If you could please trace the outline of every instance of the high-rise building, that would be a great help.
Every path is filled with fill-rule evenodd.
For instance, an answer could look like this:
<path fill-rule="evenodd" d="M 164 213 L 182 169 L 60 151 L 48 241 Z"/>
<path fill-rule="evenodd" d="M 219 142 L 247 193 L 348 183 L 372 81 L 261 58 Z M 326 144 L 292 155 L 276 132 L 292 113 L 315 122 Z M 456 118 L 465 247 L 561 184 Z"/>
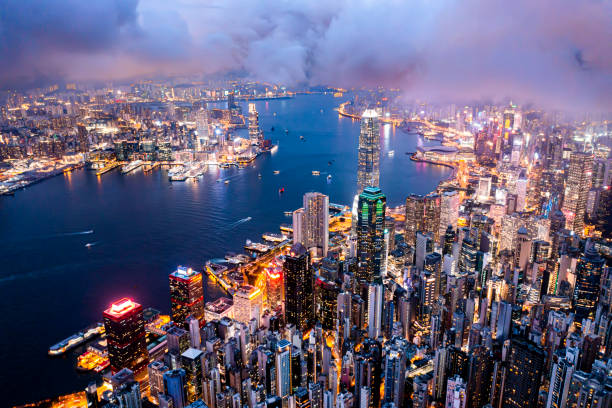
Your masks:
<path fill-rule="evenodd" d="M 179 266 L 176 271 L 172 272 L 169 276 L 172 320 L 179 325 L 188 328 L 186 321 L 188 316 L 192 316 L 199 320 L 201 326 L 204 324 L 204 302 L 202 278 L 202 273 L 189 268 Z"/>
<path fill-rule="evenodd" d="M 393 344 L 386 350 L 385 364 L 384 401 L 394 403 L 396 408 L 402 406 L 404 399 L 404 385 L 406 373 L 406 364 L 407 358 L 403 349 L 395 344 Z"/>
<path fill-rule="evenodd" d="M 489 350 L 484 346 L 478 345 L 469 353 L 468 366 L 467 389 L 467 407 L 482 407 L 488 403 L 491 389 L 491 382 L 493 367 L 493 362 Z M 447 399 L 448 397 L 448 388 L 447 390 Z"/>
<path fill-rule="evenodd" d="M 142 306 L 128 298 L 124 298 L 114 303 L 104 311 L 103 317 L 108 346 L 108 356 L 112 373 L 116 373 L 125 367 L 135 372 L 139 371 L 148 364 L 148 355 L 146 344 Z"/>
<path fill-rule="evenodd" d="M 205 109 L 200 109 L 196 114 L 195 120 L 196 122 L 196 133 L 197 131 L 195 147 L 196 151 L 203 151 L 209 143 L 210 139 L 208 117 L 208 113 Z"/>
<path fill-rule="evenodd" d="M 433 252 L 434 242 L 432 235 L 429 233 L 419 231 L 416 233 L 415 256 L 415 267 L 421 272 L 424 268 L 425 259 L 427 255 Z"/>
<path fill-rule="evenodd" d="M 598 301 L 601 288 L 601 278 L 605 261 L 599 254 L 592 244 L 586 249 L 584 254 L 577 263 L 576 268 L 576 281 L 573 296 L 573 306 L 575 310 L 575 323 L 580 326 L 584 318 L 594 318 L 596 307 Z"/>
<path fill-rule="evenodd" d="M 155 361 L 148 365 L 148 372 L 150 395 L 155 399 L 157 399 L 159 394 L 163 394 L 164 390 L 163 377 L 164 373 L 171 369 L 161 361 Z"/>
<path fill-rule="evenodd" d="M 386 206 L 386 197 L 378 187 L 366 187 L 363 192 L 359 195 L 358 214 L 357 237 L 357 250 L 358 264 L 357 279 L 371 282 L 376 278 L 382 276 L 383 270 L 384 235 L 385 225 L 384 225 Z"/>
<path fill-rule="evenodd" d="M 408 245 L 414 246 L 416 242 L 416 233 L 419 231 L 424 231 L 425 198 L 421 195 L 411 194 L 406 199 L 406 203 L 405 240 Z"/>
<path fill-rule="evenodd" d="M 449 225 L 450 225 L 454 231 L 457 227 L 459 211 L 459 193 L 456 191 L 449 191 L 441 194 L 440 199 L 440 214 L 438 235 L 440 240 L 440 245 L 444 244 L 445 234 Z"/>
<path fill-rule="evenodd" d="M 382 333 L 382 324 L 384 301 L 384 287 L 380 278 L 379 278 L 368 284 L 368 336 L 373 339 L 377 339 Z"/>
<path fill-rule="evenodd" d="M 329 197 L 323 194 L 316 192 L 305 193 L 303 198 L 304 218 L 304 227 L 303 240 L 302 244 L 308 249 L 312 248 L 316 248 L 321 257 L 327 256 L 328 247 L 329 225 Z"/>
<path fill-rule="evenodd" d="M 302 244 L 298 243 L 293 245 L 290 252 L 286 257 L 283 267 L 286 298 L 285 303 L 285 312 L 286 322 L 293 325 L 302 332 L 306 332 L 312 318 L 313 310 L 313 273 L 310 266 L 308 253 Z"/>
<path fill-rule="evenodd" d="M 521 339 L 513 339 L 511 342 L 511 350 L 508 359 L 509 363 L 506 380 L 504 385 L 502 401 L 504 407 L 515 408 L 530 406 L 536 406 L 537 404 L 541 379 L 544 369 L 545 354 L 540 347 L 525 340 Z"/>
<path fill-rule="evenodd" d="M 300 208 L 292 212 L 292 227 L 293 231 L 292 235 L 294 244 L 298 243 L 303 244 L 305 237 L 305 208 Z"/>
<path fill-rule="evenodd" d="M 359 138 L 358 157 L 358 192 L 363 191 L 367 187 L 378 187 L 380 182 L 380 140 L 379 121 L 377 112 L 372 109 L 368 109 L 363 114 L 361 120 L 361 129 Z"/>
<path fill-rule="evenodd" d="M 277 343 L 276 348 L 275 364 L 276 372 L 276 395 L 283 399 L 287 399 L 291 392 L 291 343 L 283 338 Z"/>
<path fill-rule="evenodd" d="M 100 405 L 97 390 L 97 385 L 95 381 L 93 381 L 87 386 L 85 390 L 86 402 L 86 408 L 99 408 Z"/>
<path fill-rule="evenodd" d="M 449 378 L 447 384 L 445 408 L 467 408 L 467 397 L 466 382 L 460 376 L 456 375 L 451 378 Z"/>
<path fill-rule="evenodd" d="M 548 408 L 562 408 L 566 406 L 569 388 L 571 381 L 572 375 L 575 370 L 576 359 L 578 353 L 576 349 L 568 348 L 564 350 L 565 356 L 559 356 L 558 360 L 553 363 L 550 380 L 550 384 L 549 389 L 546 406 Z"/>
<path fill-rule="evenodd" d="M 185 385 L 187 392 L 187 402 L 191 403 L 202 397 L 203 390 L 202 386 L 203 376 L 203 370 L 202 359 L 203 353 L 200 349 L 190 348 L 181 355 L 181 366 L 185 373 Z"/>
<path fill-rule="evenodd" d="M 140 388 L 138 381 L 131 380 L 121 385 L 118 389 L 114 391 L 114 396 L 118 403 L 120 408 L 142 408 L 142 402 Z"/>
<path fill-rule="evenodd" d="M 570 158 L 565 191 L 562 210 L 566 218 L 566 228 L 572 230 L 579 236 L 583 235 L 585 211 L 588 192 L 591 188 L 593 161 L 593 156 L 587 153 L 581 152 L 572 152 Z"/>
<path fill-rule="evenodd" d="M 183 368 L 179 369 L 167 371 L 163 376 L 164 388 L 164 394 L 170 397 L 173 403 L 173 408 L 184 408 L 188 403 L 186 380 L 186 374 Z"/>
<path fill-rule="evenodd" d="M 243 323 L 248 324 L 250 320 L 254 318 L 258 321 L 260 316 L 263 311 L 263 296 L 261 291 L 259 288 L 245 284 L 240 287 L 235 293 L 233 297 L 234 303 L 234 319 Z"/>
<path fill-rule="evenodd" d="M 263 134 L 259 126 L 259 116 L 254 103 L 249 103 L 248 107 L 249 111 L 249 123 L 248 127 L 249 135 L 249 139 L 252 145 L 256 145 L 260 143 L 263 139 Z"/>

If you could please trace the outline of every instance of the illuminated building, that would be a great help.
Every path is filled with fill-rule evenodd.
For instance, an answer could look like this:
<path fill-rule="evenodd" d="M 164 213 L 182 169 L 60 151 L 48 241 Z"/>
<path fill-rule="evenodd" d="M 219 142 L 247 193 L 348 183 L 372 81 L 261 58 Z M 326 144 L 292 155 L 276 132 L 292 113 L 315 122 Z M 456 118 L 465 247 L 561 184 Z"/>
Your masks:
<path fill-rule="evenodd" d="M 202 385 L 203 376 L 202 357 L 203 353 L 200 349 L 190 348 L 181 354 L 181 366 L 185 373 L 184 383 L 186 388 L 187 396 L 187 402 L 191 403 L 202 397 L 203 390 Z"/>
<path fill-rule="evenodd" d="M 307 249 L 316 248 L 318 253 L 323 257 L 327 256 L 328 247 L 329 225 L 329 197 L 323 194 L 315 192 L 305 193 L 303 200 L 304 215 L 303 232 L 303 244 Z"/>
<path fill-rule="evenodd" d="M 309 394 L 307 389 L 303 387 L 298 387 L 300 388 L 297 388 L 294 394 L 295 402 L 295 407 L 298 408 L 311 408 L 311 402 L 310 404 Z"/>
<path fill-rule="evenodd" d="M 406 213 L 405 236 L 405 240 L 408 245 L 414 246 L 416 242 L 416 232 L 424 230 L 424 217 L 423 217 L 425 205 L 425 197 L 418 195 L 412 194 L 406 198 Z"/>
<path fill-rule="evenodd" d="M 303 207 L 294 211 L 292 215 L 292 227 L 293 231 L 292 235 L 294 244 L 298 243 L 303 244 L 305 237 L 304 225 L 305 221 L 305 211 Z"/>
<path fill-rule="evenodd" d="M 254 103 L 249 103 L 248 107 L 249 113 L 249 123 L 248 127 L 249 135 L 249 139 L 252 145 L 258 145 L 263 139 L 263 134 L 260 129 L 259 124 L 259 116 Z"/>
<path fill-rule="evenodd" d="M 132 380 L 121 385 L 118 389 L 114 391 L 114 395 L 120 407 L 133 408 L 140 408 L 142 404 L 140 386 L 138 382 Z"/>
<path fill-rule="evenodd" d="M 382 323 L 384 303 L 384 287 L 380 278 L 376 278 L 373 282 L 368 283 L 367 287 L 368 293 L 368 314 L 367 316 L 368 320 L 367 324 L 368 336 L 372 339 L 377 339 L 382 333 Z"/>
<path fill-rule="evenodd" d="M 415 256 L 415 265 L 418 270 L 421 271 L 424 269 L 425 259 L 427 255 L 433 252 L 434 241 L 431 234 L 419 231 L 418 231 L 416 235 Z"/>
<path fill-rule="evenodd" d="M 393 402 L 397 408 L 401 406 L 404 400 L 404 386 L 407 356 L 403 349 L 396 344 L 391 344 L 390 346 L 386 346 L 385 366 L 384 397 L 384 402 Z"/>
<path fill-rule="evenodd" d="M 188 403 L 187 395 L 186 376 L 185 369 L 179 369 L 167 371 L 163 376 L 164 388 L 164 394 L 168 395 L 172 400 L 173 404 L 173 408 L 184 408 Z"/>
<path fill-rule="evenodd" d="M 432 195 L 425 196 L 423 220 L 423 230 L 431 234 L 433 239 L 434 243 L 439 243 L 439 228 L 440 222 L 441 210 L 440 206 L 441 202 L 440 196 L 436 194 Z"/>
<path fill-rule="evenodd" d="M 283 272 L 282 268 L 278 267 L 270 267 L 265 269 L 266 277 L 266 298 L 268 306 L 271 310 L 275 310 L 277 307 L 282 306 L 283 302 L 283 285 L 284 287 L 283 278 Z"/>
<path fill-rule="evenodd" d="M 318 275 L 315 281 L 315 300 L 316 317 L 321 323 L 324 330 L 335 330 L 336 326 L 337 314 L 338 294 L 340 293 L 340 289 L 335 282 L 328 280 Z"/>
<path fill-rule="evenodd" d="M 187 317 L 191 315 L 200 321 L 200 325 L 204 325 L 204 302 L 202 278 L 202 274 L 190 268 L 179 266 L 176 271 L 169 275 L 171 306 L 171 312 L 172 320 L 177 324 L 187 328 L 186 321 Z"/>
<path fill-rule="evenodd" d="M 445 286 L 446 286 L 442 279 L 442 257 L 438 252 L 433 252 L 426 255 L 424 262 L 424 270 L 429 272 L 435 280 L 435 290 L 434 299 L 438 297 L 439 295 L 444 293 Z"/>
<path fill-rule="evenodd" d="M 563 357 L 559 356 L 558 361 L 553 363 L 547 400 L 546 407 L 549 408 L 561 408 L 566 406 L 569 387 L 571 381 L 572 375 L 575 370 L 575 364 L 577 360 L 578 350 L 570 347 L 563 351 L 565 355 Z"/>
<path fill-rule="evenodd" d="M 467 407 L 481 407 L 487 404 L 490 396 L 493 365 L 493 360 L 489 351 L 485 346 L 477 346 L 470 352 L 468 361 L 467 394 Z M 447 399 L 449 391 L 447 389 Z"/>
<path fill-rule="evenodd" d="M 260 289 L 250 285 L 245 284 L 240 287 L 233 296 L 234 304 L 234 320 L 248 324 L 250 320 L 254 318 L 258 321 L 260 316 L 263 311 L 263 296 Z"/>
<path fill-rule="evenodd" d="M 139 371 L 148 364 L 148 354 L 146 345 L 142 305 L 124 297 L 118 301 L 113 303 L 109 308 L 104 311 L 103 317 L 108 346 L 108 355 L 112 372 L 115 373 L 126 367 L 135 372 Z"/>
<path fill-rule="evenodd" d="M 277 343 L 276 348 L 275 362 L 276 372 L 276 395 L 285 401 L 291 393 L 291 343 L 283 338 Z"/>
<path fill-rule="evenodd" d="M 594 247 L 590 246 L 579 260 L 576 266 L 576 281 L 573 296 L 573 306 L 576 314 L 575 322 L 579 327 L 584 319 L 594 317 L 597 303 L 599 298 L 601 279 L 605 262 Z"/>
<path fill-rule="evenodd" d="M 519 408 L 536 406 L 537 404 L 541 379 L 544 369 L 545 354 L 540 347 L 525 340 L 521 339 L 513 339 L 511 342 L 511 350 L 508 359 L 509 363 L 506 380 L 504 386 L 502 403 L 504 407 Z"/>
<path fill-rule="evenodd" d="M 444 236 L 443 249 L 443 255 L 447 255 L 452 254 L 453 250 L 453 245 L 455 241 L 455 232 L 452 226 L 453 225 L 448 225 L 443 236 Z"/>
<path fill-rule="evenodd" d="M 287 295 L 285 301 L 285 316 L 287 324 L 293 324 L 297 328 L 304 333 L 308 330 L 313 313 L 313 273 L 310 267 L 309 260 L 309 255 L 305 248 L 298 243 L 293 245 L 290 252 L 286 257 L 283 267 L 284 275 L 285 292 Z"/>
<path fill-rule="evenodd" d="M 386 198 L 379 188 L 375 187 L 366 187 L 363 192 L 359 195 L 358 212 L 357 239 L 357 251 L 358 263 L 357 279 L 371 282 L 376 278 L 382 276 L 383 268 L 384 236 L 384 232 L 385 228 L 384 224 L 386 207 Z"/>
<path fill-rule="evenodd" d="M 483 201 L 485 201 L 489 199 L 491 190 L 491 178 L 490 176 L 488 177 L 480 177 L 479 180 L 477 192 L 477 196 L 478 200 Z"/>
<path fill-rule="evenodd" d="M 467 408 L 467 398 L 466 383 L 460 376 L 456 375 L 451 378 L 449 378 L 447 383 L 445 408 Z"/>
<path fill-rule="evenodd" d="M 593 160 L 593 156 L 587 153 L 579 152 L 572 152 L 570 156 L 568 172 L 565 191 L 562 210 L 566 218 L 566 228 L 571 230 L 579 236 L 583 235 L 585 211 L 588 192 L 591 187 Z"/>
<path fill-rule="evenodd" d="M 445 234 L 449 225 L 454 229 L 456 229 L 457 225 L 459 206 L 459 195 L 457 191 L 449 191 L 441 194 L 440 199 L 440 209 L 439 224 L 438 235 L 441 242 L 444 244 Z"/>
<path fill-rule="evenodd" d="M 378 187 L 380 182 L 380 136 L 378 115 L 375 110 L 369 109 L 363 113 L 361 120 L 361 129 L 359 138 L 358 157 L 358 184 L 357 188 L 359 193 L 367 187 Z"/>
<path fill-rule="evenodd" d="M 95 381 L 92 381 L 86 388 L 85 390 L 86 402 L 87 403 L 86 408 L 99 408 L 100 405 L 99 402 L 97 390 L 97 385 Z"/>
<path fill-rule="evenodd" d="M 196 133 L 197 131 L 195 147 L 196 151 L 204 151 L 210 140 L 209 127 L 207 110 L 201 109 L 196 114 L 195 120 L 196 124 Z"/>
<path fill-rule="evenodd" d="M 155 361 L 148 365 L 148 369 L 149 387 L 151 396 L 156 399 L 158 395 L 164 393 L 164 388 L 163 377 L 164 373 L 171 369 L 161 361 Z"/>

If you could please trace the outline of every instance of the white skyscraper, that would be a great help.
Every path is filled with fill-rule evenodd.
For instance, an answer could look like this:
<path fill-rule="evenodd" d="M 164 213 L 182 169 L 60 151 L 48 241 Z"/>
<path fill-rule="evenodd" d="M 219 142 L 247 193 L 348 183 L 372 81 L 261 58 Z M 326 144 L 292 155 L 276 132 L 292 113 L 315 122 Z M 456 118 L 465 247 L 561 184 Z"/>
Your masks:
<path fill-rule="evenodd" d="M 327 254 L 328 248 L 329 224 L 329 197 L 323 194 L 316 192 L 309 192 L 304 195 L 303 200 L 304 212 L 303 225 L 304 225 L 302 238 L 304 242 L 301 243 L 307 248 L 316 248 L 324 258 Z"/>
<path fill-rule="evenodd" d="M 196 130 L 197 134 L 196 143 L 196 147 L 195 145 L 197 151 L 202 151 L 207 144 L 208 146 L 210 138 L 209 131 L 208 115 L 206 110 L 202 109 L 196 113 Z"/>
<path fill-rule="evenodd" d="M 250 285 L 242 285 L 236 292 L 233 297 L 234 299 L 234 319 L 247 325 L 251 319 L 254 318 L 258 320 L 262 310 L 262 305 L 263 301 L 262 297 L 262 293 L 260 289 Z"/>
<path fill-rule="evenodd" d="M 457 224 L 459 213 L 459 193 L 456 191 L 448 191 L 450 192 L 445 192 L 441 195 L 440 204 L 440 220 L 438 237 L 439 235 L 440 244 L 443 244 L 446 230 L 448 225 L 452 225 L 454 231 L 457 229 Z"/>
<path fill-rule="evenodd" d="M 492 180 L 490 176 L 488 177 L 480 177 L 479 180 L 477 193 L 477 197 L 479 201 L 485 201 L 489 198 L 491 190 L 491 186 Z"/>
<path fill-rule="evenodd" d="M 286 400 L 290 394 L 291 390 L 291 343 L 285 339 L 281 339 L 277 344 L 275 360 L 276 374 L 276 395 L 284 400 Z"/>
<path fill-rule="evenodd" d="M 293 226 L 292 224 L 293 232 L 293 243 L 296 244 L 298 243 L 303 244 L 304 240 L 304 223 L 305 213 L 304 208 L 299 208 L 293 212 L 292 218 Z"/>
<path fill-rule="evenodd" d="M 384 288 L 382 283 L 378 282 L 368 284 L 368 336 L 371 338 L 376 339 L 381 335 L 382 329 L 382 321 L 384 301 Z"/>

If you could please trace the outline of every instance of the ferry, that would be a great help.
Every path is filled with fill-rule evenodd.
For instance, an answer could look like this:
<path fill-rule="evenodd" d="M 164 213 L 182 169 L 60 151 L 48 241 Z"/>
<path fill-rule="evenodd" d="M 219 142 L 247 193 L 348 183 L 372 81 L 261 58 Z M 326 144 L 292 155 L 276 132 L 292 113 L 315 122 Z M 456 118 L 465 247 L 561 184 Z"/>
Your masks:
<path fill-rule="evenodd" d="M 229 184 L 230 182 L 230 180 L 228 179 L 224 181 L 225 184 Z"/>
<path fill-rule="evenodd" d="M 327 177 L 327 180 L 330 181 L 331 181 L 332 177 L 332 176 L 330 173 Z"/>
<path fill-rule="evenodd" d="M 270 150 L 271 153 L 276 153 L 278 150 L 278 144 L 277 144 L 273 146 Z"/>
<path fill-rule="evenodd" d="M 273 173 L 276 175 L 277 175 L 281 172 L 279 170 L 275 170 Z"/>
<path fill-rule="evenodd" d="M 126 165 L 122 166 L 121 172 L 122 174 L 126 174 L 136 169 L 144 164 L 145 163 L 141 160 L 135 160 Z"/>
<path fill-rule="evenodd" d="M 314 170 L 312 171 L 312 175 L 317 176 L 321 175 L 320 174 L 320 171 Z"/>
<path fill-rule="evenodd" d="M 287 237 L 281 234 L 273 233 L 265 233 L 261 235 L 263 239 L 270 242 L 282 242 L 287 239 Z"/>
<path fill-rule="evenodd" d="M 388 156 L 391 157 L 393 157 L 395 153 L 394 150 L 392 150 L 388 152 Z"/>
<path fill-rule="evenodd" d="M 284 215 L 290 217 L 293 215 L 293 212 L 291 211 L 286 211 L 285 210 Z"/>
<path fill-rule="evenodd" d="M 51 356 L 55 356 L 63 354 L 69 350 L 81 344 L 86 341 L 99 335 L 104 332 L 104 327 L 102 323 L 98 323 L 84 330 L 72 335 L 65 339 L 53 345 L 49 348 L 48 353 Z"/>

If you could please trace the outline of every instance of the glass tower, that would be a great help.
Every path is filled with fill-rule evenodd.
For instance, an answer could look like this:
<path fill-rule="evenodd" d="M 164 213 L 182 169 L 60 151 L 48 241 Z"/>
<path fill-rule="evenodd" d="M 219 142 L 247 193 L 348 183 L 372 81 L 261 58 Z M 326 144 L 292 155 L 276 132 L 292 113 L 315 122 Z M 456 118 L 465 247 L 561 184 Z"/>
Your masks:
<path fill-rule="evenodd" d="M 359 195 L 358 210 L 357 235 L 357 251 L 359 266 L 358 264 L 357 279 L 369 282 L 373 282 L 375 278 L 381 278 L 383 269 L 384 240 L 386 201 L 386 197 L 378 187 L 366 187 L 363 192 Z"/>
<path fill-rule="evenodd" d="M 363 113 L 361 121 L 361 127 L 359 139 L 358 156 L 358 191 L 360 192 L 366 187 L 375 187 L 379 186 L 380 178 L 380 152 L 379 121 L 377 111 L 369 109 Z"/>

